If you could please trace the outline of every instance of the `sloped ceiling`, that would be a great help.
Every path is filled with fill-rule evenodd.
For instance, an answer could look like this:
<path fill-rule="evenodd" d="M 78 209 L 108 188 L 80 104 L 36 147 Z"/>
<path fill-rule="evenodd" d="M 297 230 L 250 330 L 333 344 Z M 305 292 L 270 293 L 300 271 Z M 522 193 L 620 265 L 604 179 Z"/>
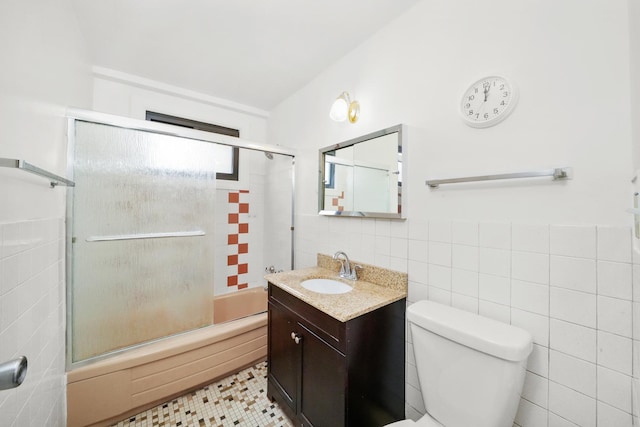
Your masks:
<path fill-rule="evenodd" d="M 330 65 L 420 0 L 324 0 L 320 1 L 296 0 L 74 0 L 79 22 L 87 43 L 94 65 L 162 82 L 268 111 L 312 79 Z"/>

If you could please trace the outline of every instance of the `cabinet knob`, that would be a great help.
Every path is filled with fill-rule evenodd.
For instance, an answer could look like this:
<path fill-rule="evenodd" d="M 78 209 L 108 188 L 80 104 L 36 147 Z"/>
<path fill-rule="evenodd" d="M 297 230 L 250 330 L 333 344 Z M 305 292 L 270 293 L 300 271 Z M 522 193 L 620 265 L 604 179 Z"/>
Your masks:
<path fill-rule="evenodd" d="M 294 343 L 299 344 L 302 340 L 302 336 L 294 332 L 291 332 L 291 338 L 296 342 Z"/>

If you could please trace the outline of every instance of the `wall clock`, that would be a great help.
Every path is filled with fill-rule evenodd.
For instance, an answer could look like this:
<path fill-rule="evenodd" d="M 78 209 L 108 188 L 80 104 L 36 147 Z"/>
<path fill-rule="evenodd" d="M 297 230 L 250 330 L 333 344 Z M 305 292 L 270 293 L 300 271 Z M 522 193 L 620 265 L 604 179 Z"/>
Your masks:
<path fill-rule="evenodd" d="M 460 104 L 460 112 L 463 119 L 466 124 L 472 127 L 481 128 L 492 126 L 502 121 L 513 111 L 518 99 L 518 93 L 513 83 L 504 77 L 495 75 L 483 78 L 470 85 L 463 95 Z"/>

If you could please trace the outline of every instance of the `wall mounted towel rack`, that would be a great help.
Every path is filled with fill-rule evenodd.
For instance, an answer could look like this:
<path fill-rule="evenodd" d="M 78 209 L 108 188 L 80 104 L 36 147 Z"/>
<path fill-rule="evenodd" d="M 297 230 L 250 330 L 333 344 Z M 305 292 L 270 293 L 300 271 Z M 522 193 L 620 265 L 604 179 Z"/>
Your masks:
<path fill-rule="evenodd" d="M 546 169 L 534 171 L 488 175 L 443 179 L 432 179 L 426 180 L 426 184 L 431 188 L 436 188 L 442 184 L 446 184 L 470 182 L 495 180 L 524 178 L 541 177 L 551 176 L 555 180 L 571 179 L 572 175 L 572 168 L 568 167 L 564 167 L 560 168 Z"/>
<path fill-rule="evenodd" d="M 193 231 L 170 232 L 156 233 L 145 233 L 139 234 L 117 235 L 95 236 L 86 237 L 86 242 L 92 242 L 115 241 L 126 240 L 149 239 L 161 238 L 178 237 L 187 237 L 206 236 L 205 232 L 201 230 L 197 230 Z"/>
<path fill-rule="evenodd" d="M 74 182 L 37 167 L 29 163 L 24 160 L 4 158 L 0 158 L 0 167 L 3 167 L 19 169 L 49 179 L 51 188 L 54 188 L 58 185 L 62 185 L 72 187 L 76 186 Z"/>

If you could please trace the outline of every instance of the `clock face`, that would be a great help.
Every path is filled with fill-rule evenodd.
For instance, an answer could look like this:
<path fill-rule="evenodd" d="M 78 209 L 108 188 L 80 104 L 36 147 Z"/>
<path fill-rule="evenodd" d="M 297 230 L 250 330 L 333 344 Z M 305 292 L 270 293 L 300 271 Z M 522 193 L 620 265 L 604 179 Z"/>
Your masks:
<path fill-rule="evenodd" d="M 486 127 L 494 125 L 505 119 L 515 106 L 517 99 L 517 93 L 513 85 L 506 78 L 499 76 L 491 76 L 479 80 L 470 86 L 461 99 L 460 110 L 462 117 L 466 124 L 473 127 Z"/>

